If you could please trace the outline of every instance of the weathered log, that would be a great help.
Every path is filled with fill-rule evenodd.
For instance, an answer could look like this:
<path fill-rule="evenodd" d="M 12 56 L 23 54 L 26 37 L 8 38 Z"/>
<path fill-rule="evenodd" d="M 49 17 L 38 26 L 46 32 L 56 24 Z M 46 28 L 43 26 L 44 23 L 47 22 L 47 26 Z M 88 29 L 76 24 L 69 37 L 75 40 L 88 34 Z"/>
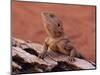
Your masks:
<path fill-rule="evenodd" d="M 14 38 L 12 40 L 12 60 L 13 58 L 12 65 L 14 73 L 27 73 L 42 72 L 46 72 L 50 71 L 48 72 L 62 71 L 73 70 L 88 69 L 95 69 L 95 66 L 91 64 L 93 63 L 86 61 L 88 60 L 77 58 L 75 58 L 75 62 L 69 63 L 68 58 L 67 56 L 53 51 L 49 49 L 47 53 L 46 54 L 45 58 L 43 59 L 38 58 L 38 56 L 42 51 L 42 45 L 40 44 L 26 41 Z"/>
<path fill-rule="evenodd" d="M 29 53 L 33 54 L 34 55 L 35 53 L 36 56 L 41 53 L 42 49 L 42 45 L 35 43 L 25 41 L 20 39 L 14 38 L 12 40 L 12 47 L 13 45 L 18 47 L 28 52 Z"/>
<path fill-rule="evenodd" d="M 18 56 L 23 59 L 24 59 L 25 62 L 30 63 L 36 63 L 34 62 L 41 64 L 48 64 L 45 62 L 41 59 L 40 59 L 34 55 L 32 55 L 30 54 L 18 47 L 12 47 L 12 56 L 15 57 L 13 56 Z"/>
<path fill-rule="evenodd" d="M 92 65 L 93 64 L 84 59 L 75 58 L 76 61 L 72 63 L 69 64 L 76 66 L 76 67 L 80 67 L 81 69 L 95 69 L 95 66 Z M 47 55 L 49 55 L 50 56 L 51 55 L 51 57 L 50 58 L 52 58 L 53 60 L 55 60 L 55 61 L 63 61 L 69 63 L 67 60 L 67 56 L 66 55 L 60 54 L 59 53 L 56 53 L 50 50 L 48 51 Z M 30 45 L 31 48 L 34 48 L 34 50 L 36 50 L 38 53 L 41 53 L 42 52 L 42 46 L 38 44 L 31 43 Z M 48 58 L 48 59 L 50 59 Z M 49 51 L 50 51 L 50 52 Z M 46 57 L 45 57 L 46 58 Z M 47 60 L 47 59 L 46 60 Z"/>
<path fill-rule="evenodd" d="M 23 68 L 22 67 L 18 65 L 18 64 L 13 61 L 12 64 L 13 67 L 19 69 Z"/>
<path fill-rule="evenodd" d="M 63 61 L 61 62 L 65 62 L 69 64 L 77 67 L 81 69 L 95 69 L 95 65 L 94 67 L 91 63 L 84 59 L 75 58 L 75 62 L 70 63 L 68 60 L 68 57 L 65 55 L 55 52 L 54 52 L 51 50 L 49 50 L 47 54 L 48 56 L 49 54 L 50 59 L 51 57 L 53 61 L 54 60 L 58 62 Z"/>
<path fill-rule="evenodd" d="M 22 68 L 22 67 L 13 61 L 12 64 L 12 70 L 13 74 L 18 73 L 19 73 L 19 72 Z"/>
<path fill-rule="evenodd" d="M 57 65 L 57 62 L 54 61 L 49 59 L 47 59 L 51 61 L 48 62 L 43 60 L 34 55 L 31 54 L 25 51 L 18 47 L 12 47 L 12 53 L 13 61 L 16 61 L 17 63 L 22 64 L 21 66 L 24 64 L 28 63 L 30 65 L 31 63 L 31 67 L 32 65 L 35 70 L 38 69 L 39 71 L 37 72 L 41 72 L 40 69 L 43 69 L 45 71 L 50 70 L 55 66 Z M 52 62 L 53 62 L 53 63 L 52 64 Z M 13 65 L 13 67 L 14 67 L 14 66 Z"/>

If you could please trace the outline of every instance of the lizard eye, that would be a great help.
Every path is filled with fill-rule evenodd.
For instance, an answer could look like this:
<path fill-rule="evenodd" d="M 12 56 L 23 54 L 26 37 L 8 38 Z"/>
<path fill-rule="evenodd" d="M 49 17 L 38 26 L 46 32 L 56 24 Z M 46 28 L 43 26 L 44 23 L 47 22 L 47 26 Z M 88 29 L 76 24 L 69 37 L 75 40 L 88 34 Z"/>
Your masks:
<path fill-rule="evenodd" d="M 53 18 L 55 16 L 53 14 L 49 14 L 51 15 L 49 16 Z"/>
<path fill-rule="evenodd" d="M 58 22 L 58 27 L 60 27 L 60 24 Z"/>

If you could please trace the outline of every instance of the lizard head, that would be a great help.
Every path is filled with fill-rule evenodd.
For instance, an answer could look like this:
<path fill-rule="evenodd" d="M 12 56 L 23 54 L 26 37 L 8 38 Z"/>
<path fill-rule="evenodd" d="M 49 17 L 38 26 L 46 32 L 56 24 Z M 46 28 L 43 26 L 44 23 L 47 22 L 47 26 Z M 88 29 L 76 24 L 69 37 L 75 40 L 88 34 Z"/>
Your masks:
<path fill-rule="evenodd" d="M 64 32 L 63 27 L 63 25 L 61 20 L 55 15 L 53 13 L 47 12 L 42 12 L 41 15 L 43 19 L 44 27 L 48 35 L 48 36 L 53 37 L 60 37 L 64 34 L 63 30 Z"/>

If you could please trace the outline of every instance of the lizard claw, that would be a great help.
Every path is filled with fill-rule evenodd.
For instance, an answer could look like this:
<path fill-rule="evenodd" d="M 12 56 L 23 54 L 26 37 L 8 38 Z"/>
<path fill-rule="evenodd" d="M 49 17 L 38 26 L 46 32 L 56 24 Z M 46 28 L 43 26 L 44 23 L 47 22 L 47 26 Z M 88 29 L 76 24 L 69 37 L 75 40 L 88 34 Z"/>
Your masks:
<path fill-rule="evenodd" d="M 44 53 L 40 53 L 38 57 L 42 59 L 44 58 L 45 54 Z"/>
<path fill-rule="evenodd" d="M 73 63 L 75 60 L 75 58 L 70 56 L 68 56 L 68 61 L 69 63 Z"/>

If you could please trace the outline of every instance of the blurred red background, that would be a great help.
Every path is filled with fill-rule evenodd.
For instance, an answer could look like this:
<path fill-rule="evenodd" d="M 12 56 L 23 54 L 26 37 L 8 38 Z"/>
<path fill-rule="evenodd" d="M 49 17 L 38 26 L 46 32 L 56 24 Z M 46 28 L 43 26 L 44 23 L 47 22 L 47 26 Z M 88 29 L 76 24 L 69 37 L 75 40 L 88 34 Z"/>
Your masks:
<path fill-rule="evenodd" d="M 64 29 L 66 34 L 72 42 L 73 44 L 79 52 L 81 52 L 87 60 L 91 60 L 95 62 L 96 59 L 95 54 L 96 53 L 95 40 L 96 39 L 95 36 L 96 18 L 96 7 L 94 6 L 73 5 L 65 4 L 58 4 L 44 3 L 26 2 L 19 2 L 13 1 L 12 4 L 12 37 L 20 38 L 21 39 L 26 40 L 30 40 L 34 42 L 43 43 L 46 36 L 47 36 L 45 31 L 44 31 L 42 19 L 40 13 L 43 11 L 52 11 L 62 20 L 64 25 Z"/>

